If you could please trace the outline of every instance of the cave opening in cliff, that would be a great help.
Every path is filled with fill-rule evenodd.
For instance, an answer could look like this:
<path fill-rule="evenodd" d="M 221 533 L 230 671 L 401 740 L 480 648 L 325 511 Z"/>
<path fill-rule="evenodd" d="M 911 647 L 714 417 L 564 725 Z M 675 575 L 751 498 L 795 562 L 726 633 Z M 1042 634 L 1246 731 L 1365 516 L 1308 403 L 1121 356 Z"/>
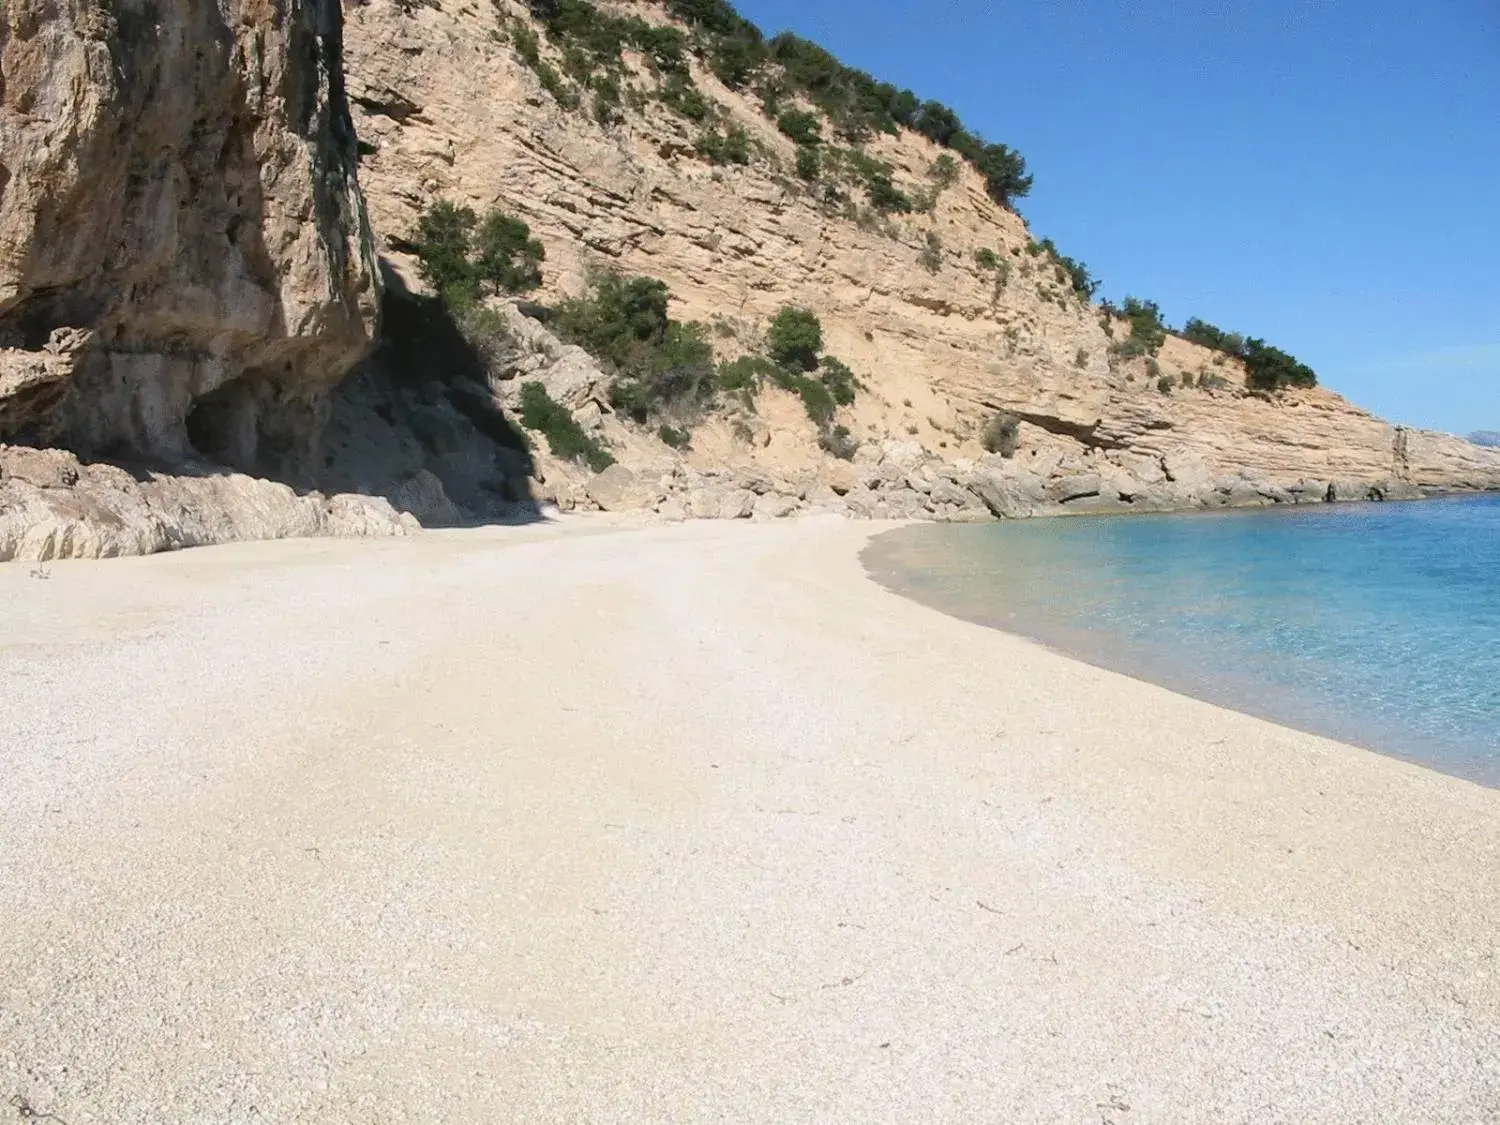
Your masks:
<path fill-rule="evenodd" d="M 201 397 L 194 402 L 185 418 L 187 438 L 195 453 L 206 460 L 233 467 L 243 467 L 247 457 L 254 454 L 254 422 L 244 395 L 237 393 L 232 385 Z"/>

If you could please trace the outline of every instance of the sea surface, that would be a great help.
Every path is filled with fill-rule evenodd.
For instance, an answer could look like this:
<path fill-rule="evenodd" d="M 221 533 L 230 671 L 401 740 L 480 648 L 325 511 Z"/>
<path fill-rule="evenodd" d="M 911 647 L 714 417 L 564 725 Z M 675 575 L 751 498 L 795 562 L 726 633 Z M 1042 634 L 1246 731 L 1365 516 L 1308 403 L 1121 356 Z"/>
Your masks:
<path fill-rule="evenodd" d="M 950 614 L 1031 637 L 1067 654 L 1216 703 L 1422 764 L 1488 785 L 1500 787 L 1500 495 L 1394 504 L 1362 504 L 1206 514 L 1030 520 L 980 525 L 919 525 L 877 536 L 865 553 L 866 567 L 885 586 Z"/>

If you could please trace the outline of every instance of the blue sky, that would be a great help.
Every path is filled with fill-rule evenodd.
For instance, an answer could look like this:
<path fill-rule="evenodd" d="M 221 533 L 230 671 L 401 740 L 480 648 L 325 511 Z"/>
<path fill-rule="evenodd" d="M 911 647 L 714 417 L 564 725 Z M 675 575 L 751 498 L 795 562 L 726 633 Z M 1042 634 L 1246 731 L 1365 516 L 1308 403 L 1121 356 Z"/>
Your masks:
<path fill-rule="evenodd" d="M 1036 232 L 1087 264 L 1115 300 L 1129 293 L 1156 299 L 1174 325 L 1192 316 L 1269 340 L 1314 366 L 1324 383 L 1393 420 L 1460 432 L 1500 426 L 1500 6 L 1492 0 L 1134 0 L 739 0 L 739 10 L 769 33 L 789 27 L 881 78 L 952 105 L 972 129 L 1021 150 L 1037 180 L 1031 196 L 1019 205 Z"/>

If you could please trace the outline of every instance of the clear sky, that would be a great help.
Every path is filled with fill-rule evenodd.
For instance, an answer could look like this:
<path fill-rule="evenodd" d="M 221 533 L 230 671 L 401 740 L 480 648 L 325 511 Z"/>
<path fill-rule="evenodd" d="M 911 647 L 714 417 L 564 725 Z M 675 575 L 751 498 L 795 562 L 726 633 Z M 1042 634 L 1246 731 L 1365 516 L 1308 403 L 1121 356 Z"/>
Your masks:
<path fill-rule="evenodd" d="M 1037 178 L 1020 208 L 1037 232 L 1088 265 L 1116 301 L 1128 293 L 1157 300 L 1174 326 L 1193 315 L 1281 346 L 1314 367 L 1325 384 L 1393 420 L 1459 432 L 1500 427 L 1500 3 L 1487 0 L 739 0 L 738 8 L 770 34 L 786 27 L 820 43 L 854 66 L 952 106 L 971 129 L 1019 149 Z"/>

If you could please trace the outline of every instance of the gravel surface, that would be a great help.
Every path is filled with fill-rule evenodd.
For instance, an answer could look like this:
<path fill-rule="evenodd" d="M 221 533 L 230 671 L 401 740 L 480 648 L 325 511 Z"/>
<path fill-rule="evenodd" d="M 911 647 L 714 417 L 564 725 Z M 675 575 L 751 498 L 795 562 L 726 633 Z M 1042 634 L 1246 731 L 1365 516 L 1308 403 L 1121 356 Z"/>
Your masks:
<path fill-rule="evenodd" d="M 856 558 L 870 527 L 815 520 L 779 525 L 713 524 L 621 531 L 593 523 L 424 535 L 405 541 L 252 544 L 116 562 L 0 568 L 0 1117 L 83 1123 L 733 1122 L 1491 1123 L 1500 1118 L 1500 794 L 1170 694 L 901 600 L 866 580 Z"/>

